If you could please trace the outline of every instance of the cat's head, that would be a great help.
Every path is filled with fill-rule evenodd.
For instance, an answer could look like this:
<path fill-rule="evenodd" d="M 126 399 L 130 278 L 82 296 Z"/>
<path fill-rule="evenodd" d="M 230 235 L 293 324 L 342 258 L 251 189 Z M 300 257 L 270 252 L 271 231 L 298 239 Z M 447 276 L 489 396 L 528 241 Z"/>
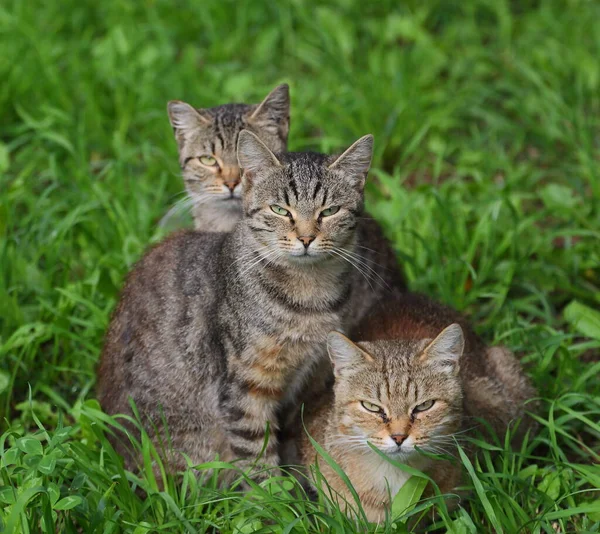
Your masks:
<path fill-rule="evenodd" d="M 256 105 L 238 104 L 227 104 L 212 108 L 197 109 L 186 103 L 179 101 L 168 102 L 168 114 L 178 145 L 180 166 L 195 218 L 203 210 L 218 215 L 222 211 L 229 217 L 242 218 L 240 173 L 236 152 L 237 141 L 240 131 L 244 129 L 254 132 L 272 151 L 281 152 L 286 151 L 289 126 L 289 86 L 284 84 L 275 88 L 261 103 Z"/>
<path fill-rule="evenodd" d="M 464 348 L 464 337 L 461 327 L 455 323 L 444 329 L 435 339 L 379 341 L 356 344 L 337 332 L 328 335 L 328 351 L 333 364 L 335 377 L 335 404 L 337 444 L 350 450 L 359 448 L 367 453 L 369 442 L 387 455 L 401 461 L 418 454 L 416 448 L 440 454 L 452 441 L 451 434 L 460 427 L 462 408 L 462 386 L 458 375 L 460 358 Z"/>
<path fill-rule="evenodd" d="M 332 258 L 342 259 L 351 257 L 357 220 L 362 213 L 365 181 L 372 157 L 373 138 L 370 134 L 361 138 L 339 156 L 329 156 L 313 153 L 289 153 L 276 156 L 263 142 L 250 132 L 242 131 L 238 143 L 238 156 L 240 167 L 244 169 L 243 185 L 244 189 L 243 200 L 245 223 L 259 246 L 268 255 L 268 261 L 276 263 L 299 263 L 310 264 Z"/>

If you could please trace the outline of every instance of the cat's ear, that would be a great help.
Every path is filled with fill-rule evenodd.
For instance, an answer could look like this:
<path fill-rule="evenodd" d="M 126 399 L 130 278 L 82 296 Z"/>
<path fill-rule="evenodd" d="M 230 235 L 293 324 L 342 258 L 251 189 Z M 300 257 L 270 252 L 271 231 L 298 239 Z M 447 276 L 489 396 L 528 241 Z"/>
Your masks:
<path fill-rule="evenodd" d="M 277 158 L 261 140 L 254 134 L 247 130 L 242 130 L 238 136 L 237 153 L 238 161 L 240 168 L 244 170 L 243 179 L 251 181 L 258 172 L 266 172 L 282 166 Z"/>
<path fill-rule="evenodd" d="M 332 363 L 334 371 L 334 375 L 338 377 L 346 371 L 351 369 L 356 366 L 366 362 L 372 362 L 373 358 L 341 333 L 335 332 L 330 332 L 327 337 L 327 345 L 328 353 Z"/>
<path fill-rule="evenodd" d="M 289 130 L 290 116 L 290 109 L 289 86 L 286 84 L 281 84 L 272 90 L 250 115 L 249 120 L 258 128 L 266 130 L 278 136 L 286 143 Z"/>
<path fill-rule="evenodd" d="M 171 125 L 176 133 L 183 133 L 207 127 L 212 123 L 211 117 L 207 114 L 182 101 L 175 100 L 168 102 L 167 106 L 168 114 Z"/>
<path fill-rule="evenodd" d="M 459 361 L 463 353 L 465 341 L 463 331 L 459 324 L 454 323 L 447 327 L 432 341 L 427 346 L 422 353 L 421 360 L 424 362 L 430 363 L 443 370 L 454 374 L 458 373 L 459 367 Z"/>
<path fill-rule="evenodd" d="M 331 170 L 335 170 L 340 172 L 358 186 L 362 187 L 370 167 L 373 153 L 373 145 L 374 141 L 373 136 L 369 134 L 360 138 L 330 164 L 328 168 Z"/>

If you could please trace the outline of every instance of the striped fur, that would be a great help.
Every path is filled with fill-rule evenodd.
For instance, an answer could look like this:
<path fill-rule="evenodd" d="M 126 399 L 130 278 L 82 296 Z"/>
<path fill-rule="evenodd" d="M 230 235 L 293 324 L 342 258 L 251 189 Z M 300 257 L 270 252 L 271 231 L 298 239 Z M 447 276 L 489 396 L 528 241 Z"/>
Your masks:
<path fill-rule="evenodd" d="M 409 478 L 407 473 L 383 459 L 368 447 L 369 442 L 391 458 L 426 473 L 434 479 L 443 493 L 455 492 L 461 481 L 460 465 L 443 460 L 433 460 L 419 453 L 415 447 L 436 454 L 457 455 L 454 443 L 479 424 L 474 418 L 484 418 L 499 436 L 504 435 L 511 420 L 524 415 L 524 402 L 536 394 L 511 352 L 501 347 L 486 348 L 461 315 L 449 308 L 418 294 L 405 294 L 372 311 L 352 334 L 357 344 L 336 333 L 329 334 L 328 346 L 335 370 L 335 384 L 320 397 L 307 404 L 305 420 L 308 431 L 346 472 L 370 521 L 382 521 L 390 510 L 390 501 Z M 350 504 L 346 512 L 351 516 L 355 515 L 353 498 L 346 485 L 326 462 L 319 461 L 320 468 L 341 505 Z M 317 453 L 304 432 L 300 440 L 301 462 L 307 466 L 317 461 Z M 381 407 L 381 414 L 365 409 L 361 400 Z M 414 411 L 416 407 L 431 400 L 436 402 L 422 411 Z M 391 436 L 406 438 L 399 445 Z M 520 425 L 524 431 L 532 422 Z"/>
<path fill-rule="evenodd" d="M 188 197 L 172 209 L 191 208 L 196 229 L 204 231 L 231 231 L 242 215 L 240 172 L 236 156 L 237 139 L 241 130 L 246 129 L 252 131 L 275 152 L 286 151 L 289 126 L 289 87 L 284 84 L 277 87 L 258 105 L 228 104 L 206 109 L 197 109 L 181 101 L 171 101 L 168 105 L 169 118 L 175 134 L 179 151 L 179 161 Z M 203 155 L 213 157 L 215 165 L 205 165 L 202 160 Z"/>
<path fill-rule="evenodd" d="M 267 422 L 271 430 L 263 461 L 272 467 L 279 463 L 278 438 L 285 420 L 291 419 L 308 388 L 324 384 L 331 372 L 326 360 L 325 339 L 329 330 L 346 330 L 356 314 L 355 306 L 366 307 L 381 297 L 381 293 L 355 295 L 365 289 L 355 282 L 360 275 L 338 249 L 353 253 L 359 243 L 370 236 L 371 226 L 362 217 L 363 187 L 371 156 L 372 138 L 364 137 L 338 158 L 304 153 L 276 157 L 255 135 L 242 131 L 239 141 L 239 159 L 244 171 L 244 219 L 231 233 L 180 232 L 149 251 L 130 274 L 109 328 L 99 373 L 99 398 L 107 413 L 130 413 L 128 399 L 132 396 L 141 412 L 160 428 L 160 413 L 164 413 L 174 449 L 187 453 L 194 462 L 209 461 L 218 452 L 222 459 L 256 459 L 265 444 Z M 275 214 L 270 207 L 278 203 L 290 210 L 290 217 Z M 381 272 L 391 285 L 398 275 L 391 269 Z M 330 217 L 321 216 L 324 209 L 339 205 L 339 211 Z M 306 247 L 298 238 L 309 235 L 315 239 Z M 175 455 L 172 461 L 178 467 L 184 466 Z M 130 468 L 136 459 L 126 456 Z"/>

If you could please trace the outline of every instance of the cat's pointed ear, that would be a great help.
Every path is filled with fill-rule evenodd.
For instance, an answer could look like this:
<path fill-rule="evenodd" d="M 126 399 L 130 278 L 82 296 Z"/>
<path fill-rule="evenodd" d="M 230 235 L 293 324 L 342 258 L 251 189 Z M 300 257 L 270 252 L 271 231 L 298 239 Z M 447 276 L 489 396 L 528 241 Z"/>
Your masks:
<path fill-rule="evenodd" d="M 331 170 L 335 170 L 340 172 L 360 186 L 364 185 L 365 180 L 370 167 L 373 152 L 374 137 L 370 134 L 362 137 L 355 142 L 343 153 L 332 162 L 328 168 Z"/>
<path fill-rule="evenodd" d="M 212 119 L 207 113 L 203 112 L 184 102 L 176 100 L 168 102 L 167 109 L 170 122 L 175 131 L 184 133 L 188 131 L 206 127 L 212 123 Z"/>
<path fill-rule="evenodd" d="M 252 180 L 257 173 L 268 171 L 281 166 L 281 164 L 277 158 L 261 140 L 254 134 L 247 130 L 242 130 L 238 136 L 237 153 L 238 161 L 240 168 L 244 170 L 243 179 L 248 180 Z"/>
<path fill-rule="evenodd" d="M 447 327 L 432 341 L 427 346 L 422 353 L 421 360 L 424 362 L 431 363 L 444 370 L 456 374 L 459 369 L 459 361 L 463 353 L 465 341 L 463 331 L 459 324 L 454 323 Z"/>
<path fill-rule="evenodd" d="M 332 363 L 334 371 L 334 375 L 337 377 L 356 366 L 366 362 L 372 362 L 373 358 L 350 340 L 340 333 L 334 331 L 329 333 L 327 337 L 327 345 L 328 353 Z"/>
<path fill-rule="evenodd" d="M 286 84 L 281 84 L 272 90 L 250 115 L 249 120 L 259 128 L 264 129 L 279 136 L 283 141 L 287 141 L 290 119 L 290 109 L 289 86 Z"/>

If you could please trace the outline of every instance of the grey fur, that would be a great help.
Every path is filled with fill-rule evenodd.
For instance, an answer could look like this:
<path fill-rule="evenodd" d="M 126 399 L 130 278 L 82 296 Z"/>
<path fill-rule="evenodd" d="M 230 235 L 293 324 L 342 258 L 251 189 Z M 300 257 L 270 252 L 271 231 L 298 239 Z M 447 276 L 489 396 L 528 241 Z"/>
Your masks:
<path fill-rule="evenodd" d="M 273 466 L 279 463 L 278 435 L 285 423 L 294 418 L 300 401 L 312 389 L 323 388 L 332 375 L 324 344 L 329 330 L 346 331 L 372 304 L 386 295 L 392 286 L 404 287 L 385 239 L 373 238 L 375 225 L 362 217 L 364 177 L 368 169 L 373 138 L 363 137 L 339 158 L 309 153 L 274 155 L 256 135 L 242 131 L 239 140 L 240 163 L 247 169 L 244 175 L 244 217 L 232 233 L 180 232 L 149 251 L 130 274 L 108 332 L 99 373 L 99 398 L 107 413 L 130 413 L 128 398 L 132 396 L 141 412 L 159 426 L 161 409 L 166 419 L 174 449 L 187 453 L 194 462 L 209 461 L 218 452 L 222 459 L 256 459 L 263 446 L 267 421 L 272 431 L 263 461 Z M 374 247 L 370 257 L 357 258 L 360 242 Z M 294 217 L 276 215 L 270 205 L 286 206 Z M 330 206 L 340 206 L 339 212 L 326 218 L 319 214 Z M 170 459 L 175 466 L 184 467 L 181 458 L 175 454 Z M 310 235 L 315 239 L 306 246 L 297 238 Z M 376 272 L 363 275 L 355 266 Z M 129 468 L 135 459 L 127 457 Z M 378 263 L 371 258 L 383 255 Z"/>
<path fill-rule="evenodd" d="M 206 109 L 196 109 L 185 102 L 175 101 L 168 102 L 168 115 L 175 134 L 179 151 L 179 160 L 188 197 L 174 209 L 191 207 L 195 228 L 204 231 L 231 231 L 242 215 L 240 174 L 236 152 L 237 137 L 243 128 L 252 131 L 275 152 L 286 152 L 289 127 L 289 89 L 287 83 L 277 87 L 259 104 L 228 104 Z M 208 167 L 200 162 L 201 156 L 210 156 L 215 158 L 217 165 Z"/>

